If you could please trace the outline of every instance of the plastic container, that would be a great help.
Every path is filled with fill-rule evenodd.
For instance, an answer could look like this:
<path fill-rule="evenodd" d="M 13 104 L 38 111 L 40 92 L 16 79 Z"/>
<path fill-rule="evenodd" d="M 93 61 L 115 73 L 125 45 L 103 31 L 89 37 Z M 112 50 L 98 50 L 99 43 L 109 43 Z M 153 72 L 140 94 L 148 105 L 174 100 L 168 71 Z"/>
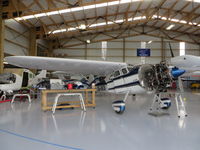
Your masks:
<path fill-rule="evenodd" d="M 73 84 L 69 83 L 68 85 L 67 83 L 67 89 L 73 89 Z"/>

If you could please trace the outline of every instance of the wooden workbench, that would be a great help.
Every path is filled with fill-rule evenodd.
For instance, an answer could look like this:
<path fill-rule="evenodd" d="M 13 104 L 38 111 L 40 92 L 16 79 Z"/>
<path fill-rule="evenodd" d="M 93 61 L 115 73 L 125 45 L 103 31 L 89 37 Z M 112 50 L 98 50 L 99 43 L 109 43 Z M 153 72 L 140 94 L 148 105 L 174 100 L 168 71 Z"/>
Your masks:
<path fill-rule="evenodd" d="M 74 89 L 72 90 L 42 90 L 41 95 L 41 106 L 43 111 L 50 110 L 52 109 L 53 102 L 48 102 L 47 94 L 54 93 L 82 93 L 83 95 L 83 97 L 85 104 L 86 107 L 94 107 L 96 106 L 95 99 L 95 95 L 96 89 Z M 57 104 L 69 104 L 71 105 L 58 106 L 55 108 L 66 108 L 77 107 L 81 107 L 79 101 L 68 101 L 68 100 L 64 102 L 60 102 Z M 91 97 L 89 100 L 89 94 L 90 96 L 91 94 L 90 98 Z"/>

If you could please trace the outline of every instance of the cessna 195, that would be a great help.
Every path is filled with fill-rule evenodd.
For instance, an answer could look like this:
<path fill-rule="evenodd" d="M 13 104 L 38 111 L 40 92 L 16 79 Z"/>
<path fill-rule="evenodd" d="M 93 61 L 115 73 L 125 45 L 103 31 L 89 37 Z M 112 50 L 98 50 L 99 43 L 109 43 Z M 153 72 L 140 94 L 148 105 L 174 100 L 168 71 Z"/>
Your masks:
<path fill-rule="evenodd" d="M 45 57 L 23 56 L 11 56 L 4 59 L 10 64 L 17 65 L 17 66 L 26 68 L 35 69 L 41 69 L 59 71 L 65 71 L 71 74 L 91 75 L 96 75 L 100 77 L 105 77 L 105 81 L 106 91 L 116 93 L 122 93 L 126 94 L 126 95 L 123 101 L 115 101 L 116 106 L 120 106 L 120 112 L 123 112 L 125 107 L 125 101 L 129 93 L 130 94 L 136 94 L 143 93 L 148 91 L 153 92 L 159 92 L 166 91 L 167 86 L 171 83 L 173 77 L 178 77 L 183 74 L 185 70 L 174 68 L 170 71 L 167 65 L 163 63 L 152 65 L 151 64 L 135 65 L 135 66 L 124 63 L 101 61 L 82 60 L 74 59 L 55 58 Z M 190 57 L 186 58 L 188 59 L 183 59 L 183 61 L 190 61 Z"/>

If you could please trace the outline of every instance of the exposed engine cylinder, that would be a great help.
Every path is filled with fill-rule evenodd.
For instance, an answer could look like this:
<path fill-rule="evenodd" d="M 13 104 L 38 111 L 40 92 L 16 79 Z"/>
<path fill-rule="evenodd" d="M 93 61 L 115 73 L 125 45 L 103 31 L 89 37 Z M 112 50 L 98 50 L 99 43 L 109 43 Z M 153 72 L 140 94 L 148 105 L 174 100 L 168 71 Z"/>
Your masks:
<path fill-rule="evenodd" d="M 148 64 L 142 65 L 139 70 L 139 79 L 141 86 L 147 90 L 147 91 L 164 92 L 167 90 L 167 86 L 170 85 L 171 81 L 171 77 L 169 73 L 169 70 L 166 64 L 165 63 L 161 63 L 159 64 L 152 65 Z"/>

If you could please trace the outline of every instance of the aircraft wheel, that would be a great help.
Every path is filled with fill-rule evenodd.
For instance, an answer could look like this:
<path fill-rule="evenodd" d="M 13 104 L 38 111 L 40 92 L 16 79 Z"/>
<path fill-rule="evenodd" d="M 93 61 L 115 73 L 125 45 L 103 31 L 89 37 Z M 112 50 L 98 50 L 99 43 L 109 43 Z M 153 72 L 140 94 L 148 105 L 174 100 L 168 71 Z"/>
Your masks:
<path fill-rule="evenodd" d="M 122 114 L 125 110 L 125 102 L 121 100 L 117 101 L 116 101 L 112 103 L 112 106 L 114 110 L 117 114 Z"/>

